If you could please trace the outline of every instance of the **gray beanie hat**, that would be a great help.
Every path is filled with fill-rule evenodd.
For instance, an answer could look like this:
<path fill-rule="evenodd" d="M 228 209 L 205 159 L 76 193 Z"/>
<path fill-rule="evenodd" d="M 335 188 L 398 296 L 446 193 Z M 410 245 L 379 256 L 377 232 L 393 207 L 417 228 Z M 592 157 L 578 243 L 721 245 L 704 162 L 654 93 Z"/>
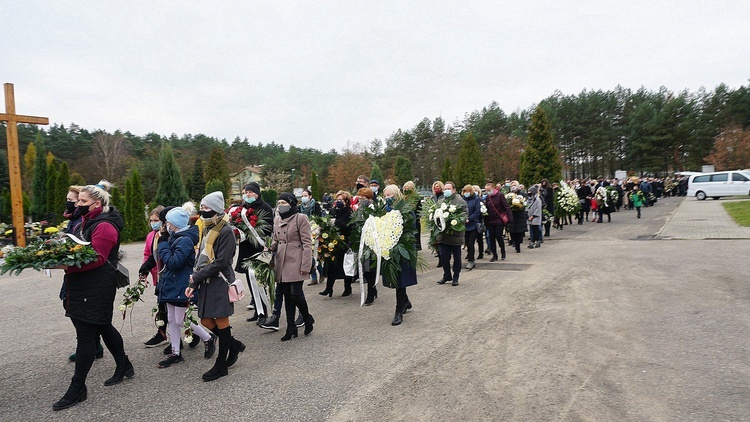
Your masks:
<path fill-rule="evenodd" d="M 200 205 L 208 207 L 212 210 L 217 212 L 217 214 L 223 214 L 224 212 L 225 201 L 223 195 L 222 191 L 215 191 L 205 196 L 201 201 Z"/>

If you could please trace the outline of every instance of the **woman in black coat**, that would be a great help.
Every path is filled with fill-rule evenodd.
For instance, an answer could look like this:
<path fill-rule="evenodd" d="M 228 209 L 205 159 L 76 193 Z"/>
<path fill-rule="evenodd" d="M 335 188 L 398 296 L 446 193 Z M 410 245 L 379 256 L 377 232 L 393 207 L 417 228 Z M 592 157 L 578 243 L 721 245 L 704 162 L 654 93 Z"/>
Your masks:
<path fill-rule="evenodd" d="M 332 261 L 327 261 L 325 265 L 326 281 L 326 289 L 318 294 L 331 297 L 333 293 L 333 286 L 336 279 L 343 278 L 345 283 L 344 291 L 342 297 L 350 296 L 352 293 L 351 285 L 354 277 L 345 275 L 343 266 L 344 256 L 347 248 L 339 248 L 335 254 L 335 259 Z M 344 242 L 348 244 L 352 229 L 350 224 L 352 213 L 351 203 L 352 197 L 350 193 L 346 191 L 340 190 L 336 195 L 331 215 L 334 219 L 334 225 L 345 238 Z"/>
<path fill-rule="evenodd" d="M 134 373 L 133 366 L 125 353 L 122 336 L 112 324 L 113 304 L 116 294 L 115 267 L 118 261 L 120 233 L 124 226 L 123 218 L 115 208 L 109 206 L 109 195 L 103 185 L 89 185 L 82 188 L 78 197 L 77 212 L 83 218 L 73 231 L 80 238 L 89 242 L 96 251 L 98 256 L 97 260 L 79 267 L 64 267 L 67 288 L 65 302 L 66 315 L 70 318 L 76 330 L 77 345 L 74 376 L 65 395 L 53 405 L 53 410 L 63 410 L 87 399 L 86 378 L 95 358 L 98 337 L 100 336 L 117 363 L 114 375 L 103 383 L 106 387 L 120 383 L 124 377 L 132 377 Z"/>
<path fill-rule="evenodd" d="M 512 243 L 515 248 L 516 253 L 521 253 L 521 245 L 523 241 L 525 233 L 527 232 L 527 224 L 528 216 L 525 208 L 515 209 L 511 208 L 513 219 L 507 224 L 507 229 L 511 237 Z"/>

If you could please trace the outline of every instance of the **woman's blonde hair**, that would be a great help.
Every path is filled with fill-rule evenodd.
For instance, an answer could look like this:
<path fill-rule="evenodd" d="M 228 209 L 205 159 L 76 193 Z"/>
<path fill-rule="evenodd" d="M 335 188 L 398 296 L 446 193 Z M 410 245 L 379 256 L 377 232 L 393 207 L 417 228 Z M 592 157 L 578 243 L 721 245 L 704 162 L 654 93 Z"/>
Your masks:
<path fill-rule="evenodd" d="M 76 185 L 71 185 L 68 190 L 69 192 L 73 192 L 77 194 L 79 194 L 82 188 L 82 186 Z"/>
<path fill-rule="evenodd" d="M 403 185 L 402 189 L 403 191 L 412 190 L 410 191 L 415 191 L 416 187 L 415 188 L 415 183 L 412 181 L 408 181 Z"/>
<path fill-rule="evenodd" d="M 436 186 L 440 187 L 441 191 L 444 189 L 444 185 L 443 182 L 438 180 L 439 181 L 436 181 L 432 184 L 433 192 L 435 187 Z"/>
<path fill-rule="evenodd" d="M 386 194 L 392 194 L 396 202 L 397 201 L 403 199 L 403 196 L 398 186 L 393 184 L 391 184 L 386 186 L 383 192 L 385 197 Z"/>
<path fill-rule="evenodd" d="M 334 197 L 334 200 L 340 195 L 344 197 L 344 201 L 348 204 L 351 204 L 352 196 L 348 191 L 341 190 L 337 192 Z"/>
<path fill-rule="evenodd" d="M 106 213 L 110 211 L 110 195 L 108 191 L 114 186 L 111 183 L 103 179 L 98 184 L 94 185 L 88 185 L 81 188 L 80 192 L 86 192 L 93 199 L 101 202 L 102 206 L 102 211 Z"/>

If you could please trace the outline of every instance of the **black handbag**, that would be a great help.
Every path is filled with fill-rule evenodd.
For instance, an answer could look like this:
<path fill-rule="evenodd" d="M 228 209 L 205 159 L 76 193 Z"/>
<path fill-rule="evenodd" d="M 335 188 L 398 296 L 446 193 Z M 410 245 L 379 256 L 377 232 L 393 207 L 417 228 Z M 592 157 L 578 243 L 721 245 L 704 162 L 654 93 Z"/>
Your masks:
<path fill-rule="evenodd" d="M 111 266 L 115 269 L 115 279 L 117 288 L 122 288 L 126 287 L 130 285 L 129 276 L 129 270 L 119 262 L 118 262 L 116 266 L 109 261 L 108 261 Z"/>

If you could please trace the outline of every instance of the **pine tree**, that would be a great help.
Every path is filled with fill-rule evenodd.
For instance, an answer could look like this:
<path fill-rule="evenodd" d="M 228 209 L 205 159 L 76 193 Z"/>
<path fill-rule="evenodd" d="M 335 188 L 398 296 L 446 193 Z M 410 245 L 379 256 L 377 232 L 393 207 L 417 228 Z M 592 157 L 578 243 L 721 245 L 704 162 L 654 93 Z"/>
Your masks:
<path fill-rule="evenodd" d="M 384 184 L 384 176 L 381 169 L 377 163 L 375 163 L 372 168 L 370 178 L 372 180 L 377 180 L 379 184 Z M 382 191 L 382 186 L 381 189 Z"/>
<path fill-rule="evenodd" d="M 37 149 L 34 142 L 30 142 L 24 155 L 23 162 L 24 166 L 23 171 L 23 178 L 22 176 L 24 190 L 30 188 L 29 182 L 33 180 L 34 168 L 36 160 Z"/>
<path fill-rule="evenodd" d="M 46 192 L 45 210 L 47 210 L 46 215 L 49 215 L 49 218 L 55 222 L 58 214 L 62 213 L 62 209 L 56 209 L 57 197 L 57 189 L 56 191 L 58 173 L 56 160 L 54 159 L 48 163 L 47 169 Z"/>
<path fill-rule="evenodd" d="M 532 115 L 525 148 L 521 161 L 521 171 L 520 173 L 521 183 L 528 187 L 547 178 L 550 182 L 560 180 L 562 173 L 562 166 L 558 149 L 553 140 L 551 125 L 547 117 L 546 111 L 539 105 Z"/>
<path fill-rule="evenodd" d="M 203 162 L 200 158 L 196 158 L 194 166 L 194 170 L 190 179 L 188 189 L 188 193 L 190 198 L 195 201 L 199 201 L 205 194 L 205 187 L 206 183 L 204 177 L 204 171 Z"/>
<path fill-rule="evenodd" d="M 457 165 L 454 173 L 458 183 L 458 187 L 462 187 L 466 185 L 482 185 L 485 180 L 485 175 L 483 165 L 483 159 L 481 151 L 472 133 L 468 132 L 464 136 L 460 147 Z"/>
<path fill-rule="evenodd" d="M 399 186 L 401 186 L 408 181 L 413 180 L 412 166 L 411 161 L 407 158 L 402 156 L 398 156 L 395 163 L 394 170 L 396 182 Z"/>
<path fill-rule="evenodd" d="M 224 194 L 224 198 L 229 198 L 229 193 L 231 189 L 231 185 L 229 173 L 223 149 L 218 146 L 216 146 L 211 149 L 205 169 L 205 180 L 209 182 L 209 183 L 216 179 L 222 182 L 223 186 L 221 190 Z M 212 192 L 207 190 L 206 192 Z"/>
<path fill-rule="evenodd" d="M 37 219 L 41 218 L 46 211 L 46 198 L 47 172 L 46 151 L 42 143 L 41 134 L 38 134 L 36 143 L 37 147 L 37 152 L 33 172 L 34 172 L 32 184 L 32 193 L 31 214 Z"/>
<path fill-rule="evenodd" d="M 132 186 L 132 182 L 130 178 L 126 179 L 125 193 L 125 197 L 123 203 L 123 209 L 119 209 L 124 221 L 124 227 L 121 233 L 121 241 L 132 241 L 133 234 L 131 230 L 134 225 L 130 224 L 132 218 L 133 212 L 132 205 L 129 199 L 132 197 L 133 191 Z"/>
<path fill-rule="evenodd" d="M 317 201 L 322 200 L 322 190 L 316 172 L 312 172 L 311 177 L 310 184 L 310 188 L 313 198 Z"/>
<path fill-rule="evenodd" d="M 173 205 L 177 206 L 183 204 L 188 198 L 178 166 L 173 156 L 172 147 L 168 144 L 164 144 L 161 149 L 160 153 L 159 174 L 158 188 L 155 200 L 156 202 L 165 206 Z M 127 200 L 127 192 L 126 194 L 126 202 Z"/>
<path fill-rule="evenodd" d="M 453 181 L 453 178 L 454 174 L 450 160 L 448 157 L 446 157 L 442 171 L 441 176 L 443 182 L 449 181 Z"/>
<path fill-rule="evenodd" d="M 54 210 L 61 214 L 65 210 L 67 194 L 70 186 L 70 176 L 67 162 L 63 161 L 60 165 L 54 190 L 55 192 L 55 201 Z"/>
<path fill-rule="evenodd" d="M 136 168 L 132 172 L 130 180 L 131 190 L 130 194 L 127 199 L 128 204 L 126 205 L 130 212 L 130 219 L 127 223 L 130 227 L 131 240 L 139 241 L 144 239 L 149 230 L 147 219 L 145 212 L 145 205 L 144 192 L 140 174 Z M 177 204 L 182 206 L 182 203 Z"/>

